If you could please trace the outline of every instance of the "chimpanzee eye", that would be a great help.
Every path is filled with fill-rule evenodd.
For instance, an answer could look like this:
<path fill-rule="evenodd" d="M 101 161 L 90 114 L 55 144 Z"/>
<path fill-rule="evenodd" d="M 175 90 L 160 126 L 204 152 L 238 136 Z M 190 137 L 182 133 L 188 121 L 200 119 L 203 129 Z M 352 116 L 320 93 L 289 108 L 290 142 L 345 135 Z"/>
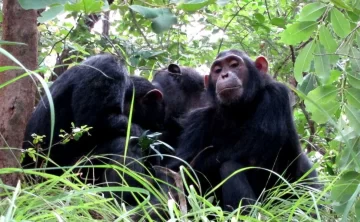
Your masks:
<path fill-rule="evenodd" d="M 238 67 L 239 63 L 237 62 L 239 61 L 233 60 L 231 61 L 230 62 L 230 66 L 231 68 L 235 68 Z"/>
<path fill-rule="evenodd" d="M 222 70 L 222 68 L 218 66 L 214 68 L 214 72 L 216 73 L 220 73 Z"/>

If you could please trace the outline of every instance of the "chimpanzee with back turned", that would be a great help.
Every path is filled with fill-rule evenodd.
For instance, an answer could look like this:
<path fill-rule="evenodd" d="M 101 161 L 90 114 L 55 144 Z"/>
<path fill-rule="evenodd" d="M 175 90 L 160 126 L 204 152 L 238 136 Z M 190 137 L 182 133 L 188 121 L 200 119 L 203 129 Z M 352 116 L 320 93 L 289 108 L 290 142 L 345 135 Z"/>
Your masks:
<path fill-rule="evenodd" d="M 271 79 L 267 74 L 268 66 L 266 58 L 260 56 L 254 62 L 243 52 L 236 50 L 230 50 L 219 53 L 211 67 L 210 75 L 205 78 L 205 84 L 210 97 L 213 101 L 213 105 L 195 111 L 187 118 L 176 153 L 178 157 L 191 163 L 195 170 L 200 171 L 208 180 L 213 187 L 237 170 L 246 167 L 254 166 L 269 169 L 281 174 L 292 183 L 312 168 L 312 164 L 302 151 L 294 124 L 289 101 L 289 92 L 286 86 Z M 222 187 L 216 194 L 220 201 L 221 206 L 227 209 L 237 209 L 240 201 L 245 205 L 251 204 L 260 196 L 264 189 L 269 189 L 276 185 L 279 178 L 264 170 L 257 169 L 244 171 L 228 179 Z M 311 178 L 309 185 L 316 188 L 317 175 L 316 171 L 312 171 L 307 178 Z M 209 190 L 209 186 L 204 179 L 201 184 L 203 191 Z M 173 161 L 170 166 L 173 170 L 178 168 L 180 161 Z"/>
<path fill-rule="evenodd" d="M 128 118 L 133 86 L 136 88 L 135 93 L 135 100 L 133 118 L 133 123 L 150 130 L 156 131 L 160 130 L 159 126 L 162 125 L 164 117 L 164 106 L 161 92 L 154 87 L 148 80 L 135 77 L 130 78 L 124 64 L 119 60 L 113 56 L 106 54 L 91 57 L 78 66 L 74 66 L 61 75 L 53 84 L 50 88 L 55 109 L 54 144 L 49 155 L 51 159 L 61 166 L 71 166 L 82 157 L 91 153 L 96 154 L 103 154 L 112 153 L 118 150 L 119 146 L 106 146 L 106 150 L 102 144 L 111 144 L 111 141 L 121 137 L 125 137 L 128 123 Z M 32 115 L 29 121 L 26 129 L 23 147 L 25 149 L 31 147 L 32 135 L 34 132 L 38 135 L 46 135 L 42 148 L 48 148 L 50 140 L 50 112 L 48 99 L 44 98 L 38 105 Z M 60 143 L 63 138 L 59 137 L 60 129 L 64 129 L 67 132 L 71 132 L 71 125 L 72 121 L 78 127 L 85 125 L 93 127 L 90 131 L 91 136 L 85 134 L 77 141 L 72 140 L 65 144 Z M 43 161 L 34 162 L 28 155 L 23 162 L 23 166 L 28 168 L 41 167 Z M 61 170 L 50 170 L 47 172 L 59 175 L 64 171 Z M 144 110 L 152 110 L 153 113 L 144 113 Z M 48 149 L 42 151 L 43 155 L 47 155 Z M 137 156 L 129 152 L 128 157 Z M 49 163 L 48 167 L 54 165 Z M 103 174 L 98 172 L 96 174 Z"/>
<path fill-rule="evenodd" d="M 181 134 L 182 128 L 180 123 L 182 118 L 186 116 L 191 111 L 197 108 L 203 107 L 208 105 L 207 95 L 204 86 L 203 76 L 193 68 L 182 66 L 175 64 L 170 64 L 169 66 L 155 73 L 152 83 L 164 94 L 164 101 L 166 105 L 166 112 L 164 124 L 165 131 L 162 133 L 161 140 L 176 148 L 178 138 Z"/>

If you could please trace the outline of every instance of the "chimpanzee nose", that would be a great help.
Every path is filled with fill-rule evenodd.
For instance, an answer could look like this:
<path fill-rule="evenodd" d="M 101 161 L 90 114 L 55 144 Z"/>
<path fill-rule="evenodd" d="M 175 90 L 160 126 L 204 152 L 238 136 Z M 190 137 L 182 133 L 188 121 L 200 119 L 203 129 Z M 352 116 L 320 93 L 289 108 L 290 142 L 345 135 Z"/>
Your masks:
<path fill-rule="evenodd" d="M 228 77 L 228 73 L 225 73 L 220 76 L 224 79 Z"/>

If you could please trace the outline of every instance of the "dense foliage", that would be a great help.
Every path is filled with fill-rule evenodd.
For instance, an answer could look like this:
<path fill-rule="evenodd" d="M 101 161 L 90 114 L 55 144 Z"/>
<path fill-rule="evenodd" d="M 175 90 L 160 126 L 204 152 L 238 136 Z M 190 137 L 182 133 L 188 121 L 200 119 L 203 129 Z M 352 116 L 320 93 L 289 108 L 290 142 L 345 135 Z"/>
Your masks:
<path fill-rule="evenodd" d="M 294 92 L 294 114 L 297 127 L 303 146 L 314 161 L 325 184 L 324 196 L 338 217 L 343 219 L 360 217 L 360 162 L 358 157 L 360 150 L 360 0 L 287 1 L 283 0 L 246 0 L 242 1 L 218 0 L 172 0 L 168 1 L 156 0 L 111 1 L 97 0 L 58 0 L 38 1 L 18 0 L 25 9 L 36 9 L 40 12 L 38 28 L 40 32 L 39 51 L 40 71 L 50 83 L 66 68 L 88 56 L 100 52 L 109 51 L 125 58 L 130 72 L 136 75 L 151 76 L 153 70 L 173 62 L 192 67 L 197 67 L 205 73 L 218 52 L 225 49 L 234 48 L 246 51 L 250 56 L 265 55 L 270 61 L 270 74 L 276 79 L 287 84 Z"/>

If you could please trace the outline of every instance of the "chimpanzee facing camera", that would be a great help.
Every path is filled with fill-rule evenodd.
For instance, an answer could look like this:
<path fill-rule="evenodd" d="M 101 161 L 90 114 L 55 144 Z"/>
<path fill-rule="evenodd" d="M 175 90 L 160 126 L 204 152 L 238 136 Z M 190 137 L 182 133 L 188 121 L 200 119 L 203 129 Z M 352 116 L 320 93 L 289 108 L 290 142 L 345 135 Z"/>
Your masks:
<path fill-rule="evenodd" d="M 187 119 L 175 153 L 178 157 L 192 164 L 194 169 L 204 175 L 207 179 L 201 180 L 202 191 L 206 191 L 212 186 L 216 185 L 236 171 L 245 167 L 255 166 L 272 170 L 282 175 L 290 182 L 294 182 L 312 168 L 312 164 L 302 151 L 294 124 L 289 99 L 289 92 L 286 86 L 272 79 L 268 74 L 268 63 L 265 57 L 259 56 L 254 62 L 243 52 L 233 49 L 219 53 L 211 67 L 210 74 L 205 79 L 205 83 L 209 97 L 212 101 L 211 106 L 195 110 Z M 254 203 L 264 190 L 272 188 L 278 184 L 279 178 L 265 170 L 256 169 L 241 172 L 227 180 L 221 189 L 217 190 L 216 195 L 222 207 L 229 210 L 237 209 L 240 201 L 245 205 Z M 307 177 L 310 181 L 309 185 L 315 188 L 320 187 L 315 183 L 317 179 L 317 171 L 312 171 Z M 176 170 L 181 163 L 179 161 L 173 160 L 169 167 Z"/>

